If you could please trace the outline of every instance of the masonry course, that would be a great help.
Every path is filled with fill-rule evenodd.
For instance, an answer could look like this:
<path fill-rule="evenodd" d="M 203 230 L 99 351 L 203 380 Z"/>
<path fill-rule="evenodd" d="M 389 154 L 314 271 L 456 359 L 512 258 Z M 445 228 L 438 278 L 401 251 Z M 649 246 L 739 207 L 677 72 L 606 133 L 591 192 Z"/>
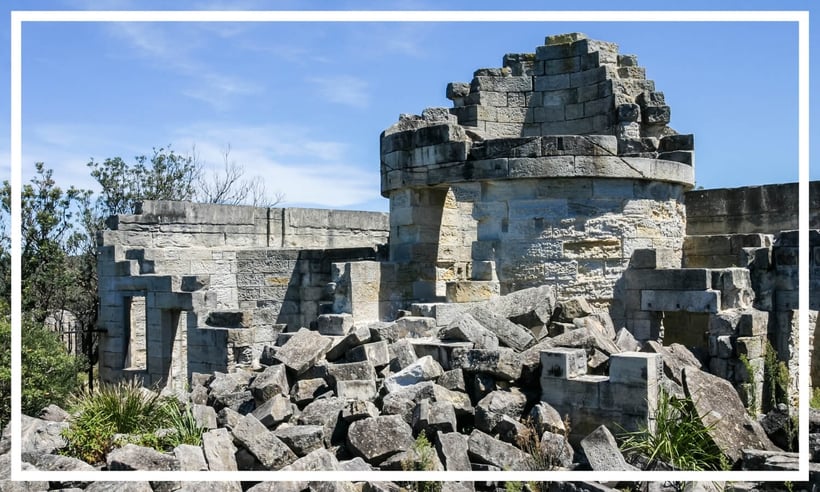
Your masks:
<path fill-rule="evenodd" d="M 238 427 L 239 465 L 221 457 L 214 466 L 284 468 L 324 448 L 335 449 L 339 463 L 357 458 L 370 467 L 394 469 L 409 456 L 412 439 L 423 431 L 432 441 L 443 469 L 497 469 L 522 465 L 505 461 L 521 451 L 514 440 L 531 408 L 542 408 L 570 421 L 569 433 L 553 427 L 545 437 L 559 450 L 575 449 L 575 456 L 563 456 L 560 467 L 598 467 L 579 443 L 607 443 L 607 430 L 653 428 L 659 388 L 685 394 L 684 371 L 708 372 L 721 379 L 752 412 L 765 412 L 762 396 L 764 347 L 769 340 L 796 377 L 797 250 L 792 185 L 729 190 L 694 190 L 694 137 L 671 129 L 671 110 L 634 55 L 619 54 L 617 45 L 576 34 L 549 37 L 533 53 L 505 54 L 501 67 L 476 69 L 471 81 L 446 85 L 452 108 L 427 108 L 418 115 L 404 115 L 380 136 L 381 194 L 390 201 L 390 214 L 310 209 L 241 207 L 170 202 L 145 202 L 135 215 L 113 217 L 99 238 L 100 306 L 100 375 L 105 382 L 134 377 L 215 407 L 219 430 Z M 739 444 L 720 441 L 727 456 L 741 467 L 744 453 Z M 745 440 L 771 450 L 765 435 Z M 370 435 L 394 435 L 389 443 L 368 441 Z M 614 456 L 609 462 L 627 470 L 634 465 Z"/>

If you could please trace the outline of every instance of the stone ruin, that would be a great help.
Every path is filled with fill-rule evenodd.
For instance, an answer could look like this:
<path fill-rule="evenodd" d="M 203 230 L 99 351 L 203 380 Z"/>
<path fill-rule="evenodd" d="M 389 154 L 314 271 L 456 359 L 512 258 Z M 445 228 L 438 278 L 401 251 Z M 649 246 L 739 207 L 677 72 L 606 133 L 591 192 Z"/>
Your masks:
<path fill-rule="evenodd" d="M 260 430 L 275 433 L 282 422 L 299 426 L 312 404 L 349 419 L 344 430 L 321 419 L 325 446 L 344 444 L 370 466 L 391 469 L 419 430 L 436 431 L 442 469 L 501 469 L 516 465 L 488 457 L 490 447 L 515 458 L 517 454 L 495 442 L 520 430 L 522 416 L 545 405 L 572 424 L 567 437 L 576 448 L 600 430 L 652 426 L 659 389 L 714 398 L 708 387 L 736 389 L 740 396 L 717 395 L 739 405 L 741 436 L 715 438 L 732 462 L 740 462 L 745 448 L 774 449 L 755 421 L 744 421 L 744 405 L 756 413 L 767 410 L 763 395 L 763 359 L 767 340 L 789 365 L 796 396 L 797 250 L 796 185 L 694 191 L 694 137 L 669 128 L 671 110 L 634 55 L 619 55 L 616 44 L 592 40 L 578 33 L 551 37 L 533 53 L 504 55 L 502 68 L 478 69 L 470 83 L 453 82 L 446 87 L 453 108 L 427 108 L 420 116 L 404 115 L 381 135 L 381 192 L 390 202 L 390 214 L 294 208 L 264 208 L 146 201 L 136 215 L 113 216 L 99 239 L 100 339 L 99 374 L 104 382 L 138 377 L 144 384 L 188 393 L 190 401 L 237 413 L 235 421 L 253 413 Z M 368 436 L 402 424 L 413 427 L 397 449 L 364 449 Z M 448 438 L 461 429 L 474 429 L 468 438 Z M 573 451 L 570 447 L 560 465 L 571 466 Z M 558 436 L 561 425 L 546 426 Z"/>

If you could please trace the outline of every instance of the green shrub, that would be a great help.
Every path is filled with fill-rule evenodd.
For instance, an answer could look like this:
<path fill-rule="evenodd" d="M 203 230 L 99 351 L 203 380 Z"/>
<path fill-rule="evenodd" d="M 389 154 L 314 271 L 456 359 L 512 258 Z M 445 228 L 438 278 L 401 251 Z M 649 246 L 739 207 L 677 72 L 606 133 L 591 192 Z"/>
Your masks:
<path fill-rule="evenodd" d="M 812 395 L 810 401 L 810 408 L 819 409 L 820 409 L 820 388 L 814 388 L 812 391 Z"/>
<path fill-rule="evenodd" d="M 42 325 L 25 319 L 21 329 L 21 360 L 22 382 L 21 410 L 23 414 L 35 416 L 45 407 L 52 403 L 65 408 L 69 396 L 80 387 L 80 374 L 84 366 L 84 360 L 67 353 L 64 345 L 57 335 Z"/>
<path fill-rule="evenodd" d="M 771 408 L 776 408 L 778 404 L 782 403 L 791 406 L 789 395 L 790 378 L 788 368 L 785 362 L 778 360 L 777 352 L 767 339 L 765 347 L 764 360 L 764 395 L 768 396 L 768 402 Z"/>
<path fill-rule="evenodd" d="M 631 432 L 623 433 L 621 449 L 625 452 L 637 452 L 649 458 L 650 464 L 660 460 L 668 463 L 682 470 L 719 470 L 727 468 L 726 458 L 708 434 L 708 428 L 704 426 L 698 415 L 693 403 L 689 398 L 678 398 L 661 389 L 658 399 L 658 405 L 655 415 L 655 433 L 646 428 Z"/>
<path fill-rule="evenodd" d="M 432 446 L 424 432 L 420 432 L 414 443 L 408 456 L 401 464 L 403 470 L 408 471 L 435 471 L 435 463 L 436 451 Z M 408 482 L 408 489 L 415 492 L 441 492 L 442 488 L 442 482 L 426 481 L 420 481 L 418 482 Z"/>
<path fill-rule="evenodd" d="M 62 433 L 68 443 L 65 453 L 92 463 L 101 462 L 114 446 L 130 443 L 151 447 L 162 451 L 169 450 L 180 444 L 200 445 L 204 429 L 198 426 L 190 408 L 171 398 L 161 398 L 158 394 L 145 391 L 136 381 L 115 384 L 105 384 L 92 391 L 84 390 L 72 397 L 72 410 L 76 414 L 70 421 L 69 428 Z M 125 434 L 119 441 L 115 441 L 115 434 Z M 156 431 L 167 430 L 160 435 Z"/>

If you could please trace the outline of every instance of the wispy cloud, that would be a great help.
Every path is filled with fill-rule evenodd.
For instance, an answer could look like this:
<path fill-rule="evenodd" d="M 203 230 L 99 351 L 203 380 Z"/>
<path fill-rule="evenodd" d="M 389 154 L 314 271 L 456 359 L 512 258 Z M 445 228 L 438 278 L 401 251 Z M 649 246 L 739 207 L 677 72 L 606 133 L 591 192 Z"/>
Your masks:
<path fill-rule="evenodd" d="M 316 87 L 319 94 L 327 101 L 360 109 L 369 106 L 370 99 L 369 94 L 369 86 L 368 82 L 360 78 L 348 75 L 334 75 L 336 76 L 312 77 L 307 78 L 308 82 Z"/>
<path fill-rule="evenodd" d="M 348 207 L 371 200 L 379 196 L 378 174 L 364 169 L 348 161 L 346 156 L 350 155 L 348 144 L 341 142 L 313 137 L 309 129 L 288 125 L 271 124 L 258 126 L 204 123 L 180 129 L 174 139 L 177 147 L 187 149 L 195 146 L 198 158 L 206 167 L 217 169 L 222 165 L 226 149 L 230 146 L 230 160 L 244 166 L 247 177 L 256 177 L 264 181 L 269 192 L 284 192 L 287 206 Z"/>
<path fill-rule="evenodd" d="M 141 23 L 121 23 L 107 28 L 110 34 L 128 43 L 136 56 L 147 59 L 154 64 L 168 69 L 182 76 L 188 81 L 189 87 L 181 91 L 183 95 L 205 102 L 218 110 L 228 110 L 234 97 L 258 94 L 262 89 L 260 85 L 252 83 L 218 69 L 210 63 L 202 61 L 197 56 L 197 50 L 203 46 L 203 36 L 195 34 L 198 30 L 207 29 L 210 35 L 204 38 L 213 37 L 212 27 L 205 28 L 205 24 L 190 24 L 183 27 L 177 25 L 171 36 L 167 26 L 159 24 Z"/>

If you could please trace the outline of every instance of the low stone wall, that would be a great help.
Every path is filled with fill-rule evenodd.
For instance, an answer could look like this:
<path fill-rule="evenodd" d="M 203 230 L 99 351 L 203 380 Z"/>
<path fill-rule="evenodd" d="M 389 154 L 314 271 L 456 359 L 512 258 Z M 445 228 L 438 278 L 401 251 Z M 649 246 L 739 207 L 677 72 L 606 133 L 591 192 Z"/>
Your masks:
<path fill-rule="evenodd" d="M 701 235 L 752 234 L 756 233 L 771 234 L 781 231 L 799 229 L 798 216 L 798 202 L 799 196 L 797 183 L 688 191 L 684 196 L 687 215 L 686 234 L 692 236 Z M 820 181 L 809 182 L 810 196 L 810 217 L 809 228 L 820 229 Z"/>

